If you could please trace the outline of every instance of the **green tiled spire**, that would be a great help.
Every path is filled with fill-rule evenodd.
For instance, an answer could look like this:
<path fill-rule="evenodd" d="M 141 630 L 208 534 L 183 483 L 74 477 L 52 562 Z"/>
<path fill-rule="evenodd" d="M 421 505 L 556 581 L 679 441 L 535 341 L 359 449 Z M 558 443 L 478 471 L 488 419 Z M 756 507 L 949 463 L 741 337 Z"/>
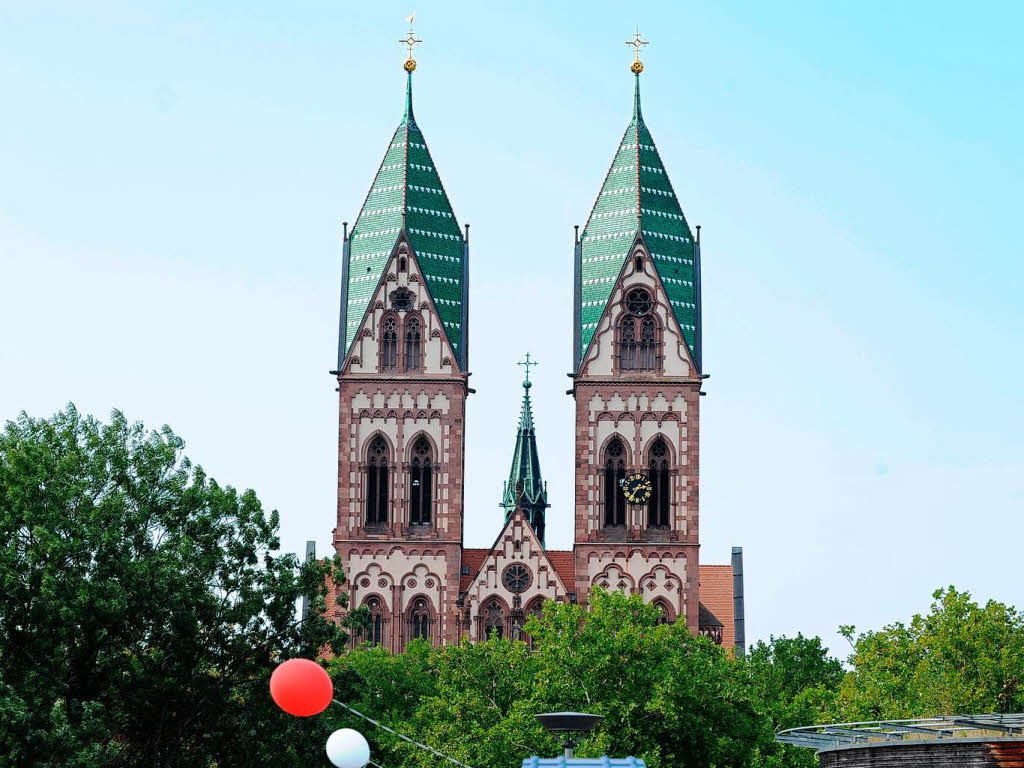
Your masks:
<path fill-rule="evenodd" d="M 542 544 L 544 543 L 545 511 L 548 506 L 546 485 L 542 479 L 530 398 L 531 383 L 527 377 L 523 384 L 524 393 L 514 453 L 509 477 L 504 486 L 502 501 L 500 505 L 506 512 L 506 521 L 510 518 L 518 505 L 527 517 Z"/>
<path fill-rule="evenodd" d="M 639 235 L 649 250 L 665 288 L 673 311 L 695 358 L 698 332 L 698 278 L 695 266 L 695 242 L 656 147 L 642 116 L 637 72 L 635 84 L 633 113 L 580 239 L 581 257 L 577 318 L 580 347 L 575 354 L 582 355 L 588 346 L 625 260 Z"/>
<path fill-rule="evenodd" d="M 424 277 L 456 357 L 462 368 L 464 335 L 464 238 L 422 134 L 415 120 L 412 105 L 412 75 L 408 72 L 403 118 L 393 136 L 349 238 L 349 244 L 343 354 L 347 352 L 360 325 L 387 261 L 404 230 Z"/>

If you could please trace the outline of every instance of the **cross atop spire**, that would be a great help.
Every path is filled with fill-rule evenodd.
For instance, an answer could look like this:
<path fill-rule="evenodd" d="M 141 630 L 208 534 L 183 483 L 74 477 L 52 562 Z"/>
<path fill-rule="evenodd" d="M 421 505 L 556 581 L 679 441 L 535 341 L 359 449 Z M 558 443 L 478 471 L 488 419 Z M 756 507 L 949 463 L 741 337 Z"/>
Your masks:
<path fill-rule="evenodd" d="M 517 363 L 517 365 L 523 367 L 525 370 L 525 378 L 524 387 L 529 388 L 530 380 L 530 368 L 538 365 L 537 361 L 532 361 L 529 351 L 527 352 L 524 360 Z"/>
<path fill-rule="evenodd" d="M 640 59 L 640 53 L 643 47 L 647 46 L 650 42 L 642 38 L 638 27 L 632 39 L 626 41 L 625 45 L 634 47 L 635 51 L 635 57 L 634 61 L 631 65 L 631 71 L 638 75 L 643 71 L 644 66 Z"/>
<path fill-rule="evenodd" d="M 416 69 L 416 62 L 413 57 L 414 45 L 422 43 L 421 39 L 416 38 L 413 28 L 413 24 L 415 17 L 415 11 L 405 18 L 410 26 L 406 37 L 399 39 L 399 43 L 408 46 L 408 55 L 406 60 L 403 65 L 404 69 L 410 73 Z"/>

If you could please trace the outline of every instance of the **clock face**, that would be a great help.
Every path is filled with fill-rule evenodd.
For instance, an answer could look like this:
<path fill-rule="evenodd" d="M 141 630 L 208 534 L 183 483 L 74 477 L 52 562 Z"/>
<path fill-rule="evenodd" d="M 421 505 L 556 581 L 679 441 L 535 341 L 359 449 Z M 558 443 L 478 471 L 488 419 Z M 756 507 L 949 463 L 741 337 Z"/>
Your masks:
<path fill-rule="evenodd" d="M 502 579 L 505 587 L 514 593 L 520 593 L 525 591 L 530 585 L 532 581 L 532 575 L 529 569 L 524 565 L 516 563 L 510 565 L 505 569 Z"/>
<path fill-rule="evenodd" d="M 643 504 L 648 502 L 652 494 L 652 487 L 650 479 L 642 473 L 634 473 L 625 477 L 622 484 L 623 494 L 627 502 L 634 504 Z"/>

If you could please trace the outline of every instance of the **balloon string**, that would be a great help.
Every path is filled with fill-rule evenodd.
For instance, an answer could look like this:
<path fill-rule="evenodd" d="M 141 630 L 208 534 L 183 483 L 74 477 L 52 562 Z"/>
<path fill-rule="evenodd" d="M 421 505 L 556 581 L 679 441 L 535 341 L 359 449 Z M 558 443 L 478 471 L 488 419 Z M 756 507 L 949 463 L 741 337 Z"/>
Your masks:
<path fill-rule="evenodd" d="M 336 699 L 332 699 L 334 703 L 349 711 L 376 726 L 379 727 L 405 741 L 444 759 L 453 763 L 461 768 L 472 768 L 461 762 L 438 751 L 429 746 L 416 741 L 369 717 L 350 706 L 343 703 Z"/>

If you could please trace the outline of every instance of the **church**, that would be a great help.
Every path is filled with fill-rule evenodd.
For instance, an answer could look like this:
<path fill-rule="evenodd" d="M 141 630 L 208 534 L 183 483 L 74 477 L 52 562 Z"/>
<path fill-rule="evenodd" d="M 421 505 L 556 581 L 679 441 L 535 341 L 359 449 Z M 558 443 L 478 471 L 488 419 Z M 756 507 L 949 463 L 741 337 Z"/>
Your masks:
<path fill-rule="evenodd" d="M 469 394 L 469 230 L 461 229 L 413 110 L 414 34 L 409 30 L 404 111 L 353 227 L 343 237 L 337 383 L 339 414 L 337 524 L 331 541 L 344 563 L 350 607 L 367 606 L 371 623 L 352 643 L 369 642 L 399 652 L 413 637 L 440 644 L 498 636 L 521 638 L 526 621 L 547 599 L 585 604 L 592 587 L 637 594 L 659 609 L 666 622 L 679 622 L 740 654 L 744 649 L 742 549 L 735 547 L 728 565 L 699 562 L 699 412 L 703 385 L 700 228 L 689 227 L 641 110 L 639 51 L 646 41 L 635 35 L 634 92 L 627 125 L 582 232 L 577 228 L 573 252 L 573 303 L 571 371 L 575 418 L 575 542 L 571 551 L 545 548 L 545 521 L 549 508 L 536 443 L 527 359 L 518 432 L 502 499 L 506 521 L 489 548 L 464 547 L 465 403 Z"/>

